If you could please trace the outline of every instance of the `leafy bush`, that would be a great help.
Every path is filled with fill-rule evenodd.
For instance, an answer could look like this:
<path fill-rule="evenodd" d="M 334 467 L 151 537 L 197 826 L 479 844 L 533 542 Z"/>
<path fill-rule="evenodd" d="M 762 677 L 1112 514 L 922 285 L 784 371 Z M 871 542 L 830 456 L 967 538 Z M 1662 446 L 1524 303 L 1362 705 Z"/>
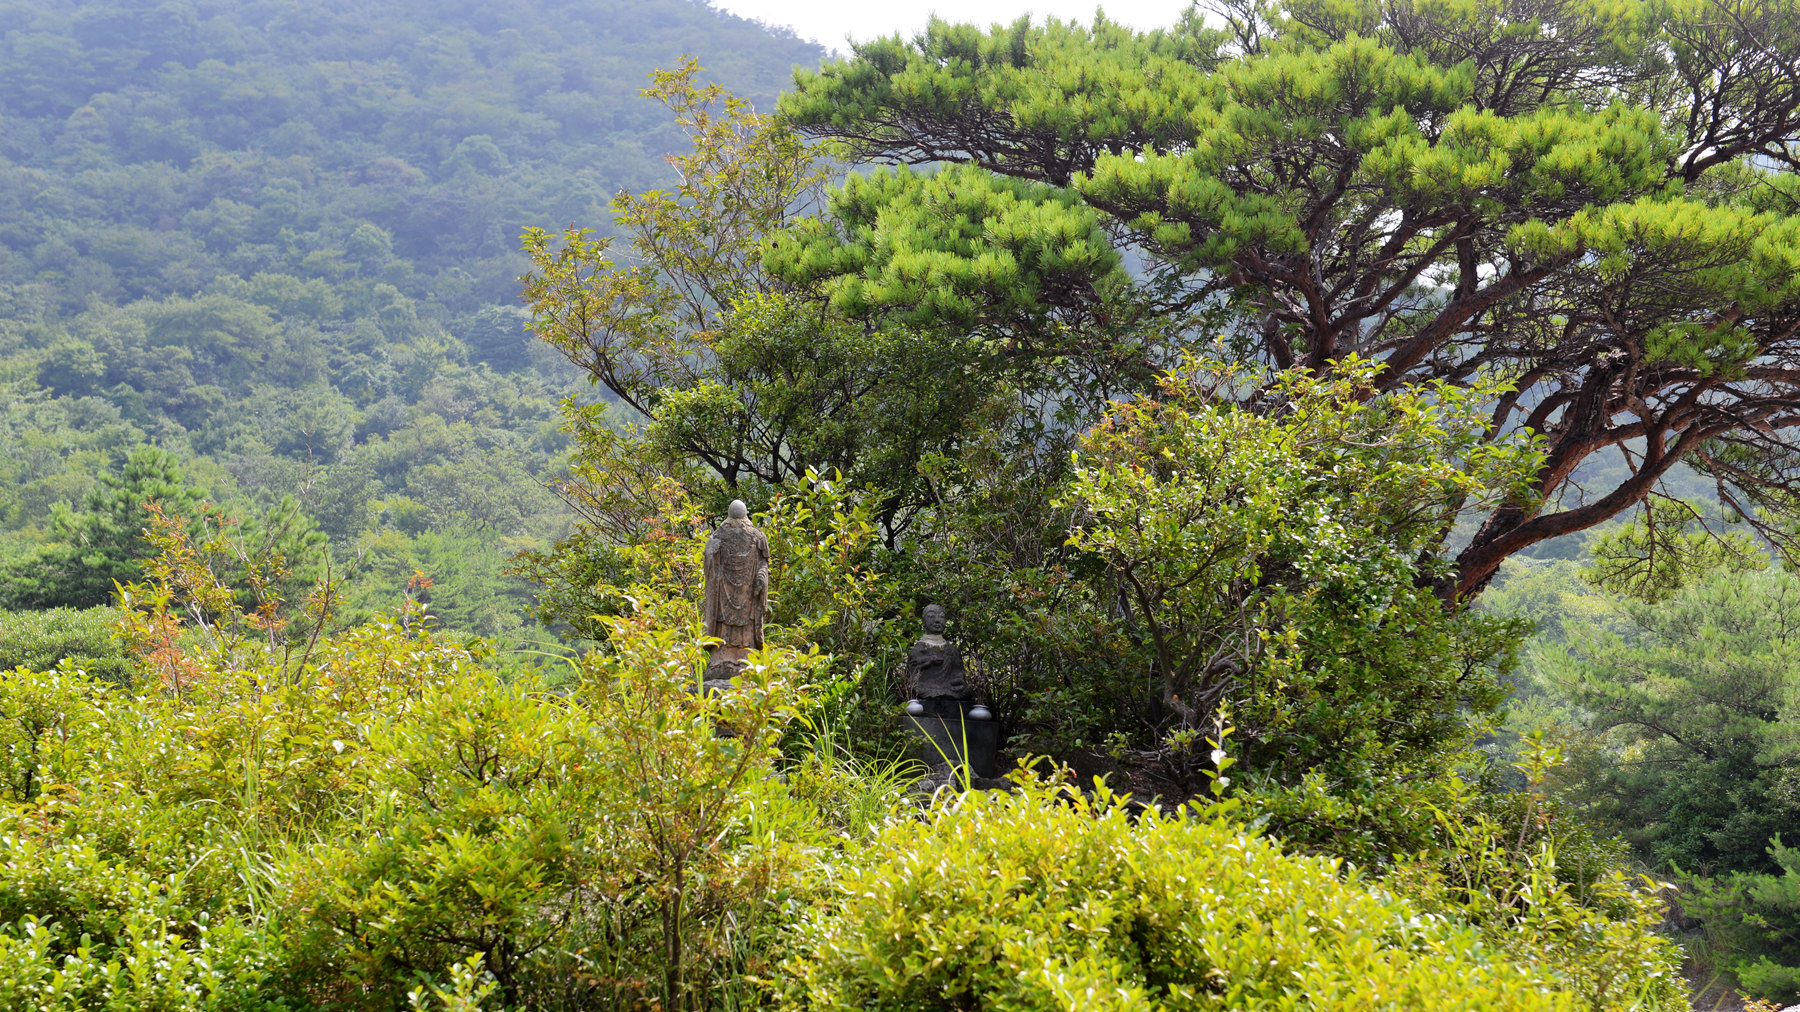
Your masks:
<path fill-rule="evenodd" d="M 81 762 L 83 751 L 95 742 L 89 724 L 97 715 L 90 706 L 110 684 L 98 682 L 79 669 L 64 667 L 43 672 L 20 668 L 0 672 L 0 790 L 8 801 L 27 802 L 44 793 L 45 787 L 66 782 L 69 770 Z"/>
<path fill-rule="evenodd" d="M 0 721 L 9 795 L 0 817 L 7 859 L 0 873 L 0 972 L 19 1007 L 202 1010 L 269 1008 L 394 1009 L 411 1003 L 564 1008 L 707 1007 L 744 998 L 828 840 L 814 803 L 793 798 L 774 774 L 785 761 L 777 746 L 816 657 L 772 649 L 750 668 L 739 691 L 712 698 L 691 692 L 701 656 L 695 631 L 642 614 L 618 618 L 607 649 L 584 662 L 575 685 L 555 692 L 537 672 L 504 669 L 483 648 L 381 621 L 323 640 L 303 666 L 195 653 L 184 681 L 126 692 L 70 670 L 0 675 Z M 813 774 L 807 793 L 828 806 L 831 778 Z"/>
<path fill-rule="evenodd" d="M 174 1012 L 244 1012 L 279 1008 L 265 987 L 278 946 L 236 916 L 195 913 L 181 875 L 167 876 L 131 863 L 85 835 L 65 833 L 37 811 L 12 807 L 0 815 L 0 845 L 9 857 L 0 881 L 0 1007 L 48 1012 L 151 1010 Z"/>
<path fill-rule="evenodd" d="M 835 881 L 834 898 L 800 923 L 782 994 L 789 1007 L 817 1009 L 998 1008 L 1010 1009 L 1291 1009 L 1295 1008 L 1574 1009 L 1579 1002 L 1554 965 L 1516 965 L 1459 918 L 1431 915 L 1330 859 L 1285 855 L 1277 844 L 1197 811 L 1128 813 L 1124 797 L 1027 781 L 1017 793 L 970 794 L 934 810 L 921 822 L 897 821 L 872 844 L 867 862 Z"/>
<path fill-rule="evenodd" d="M 84 609 L 64 608 L 36 611 L 0 611 L 0 670 L 24 667 L 39 671 L 55 668 L 66 659 L 69 664 L 103 680 L 122 683 L 130 681 L 135 667 L 123 647 L 114 637 L 113 632 L 118 622 L 118 612 L 109 606 Z"/>
<path fill-rule="evenodd" d="M 1597 837 L 1540 796 L 1527 793 L 1468 798 L 1452 810 L 1440 813 L 1438 845 L 1413 861 L 1402 863 L 1383 880 L 1421 909 L 1473 926 L 1492 950 L 1567 989 L 1588 1009 L 1621 1012 L 1687 1009 L 1679 972 L 1680 950 L 1657 932 L 1663 917 L 1660 884 L 1625 875 L 1618 848 Z"/>
<path fill-rule="evenodd" d="M 1541 458 L 1530 438 L 1487 443 L 1489 387 L 1406 386 L 1369 398 L 1382 366 L 1352 357 L 1327 381 L 1297 371 L 1264 377 L 1226 365 L 1195 360 L 1164 378 L 1159 396 L 1121 404 L 1085 439 L 1072 497 L 1086 509 L 1072 540 L 1112 566 L 1153 650 L 1150 672 L 1173 729 L 1202 727 L 1227 707 L 1243 732 L 1243 774 L 1260 783 L 1291 785 L 1310 775 L 1353 791 L 1399 765 L 1444 766 L 1504 698 L 1493 677 L 1520 630 L 1467 610 L 1449 610 L 1429 584 L 1447 571 L 1444 541 L 1460 515 L 1513 497 Z M 1255 411 L 1229 403 L 1224 391 L 1262 382 L 1277 410 Z"/>

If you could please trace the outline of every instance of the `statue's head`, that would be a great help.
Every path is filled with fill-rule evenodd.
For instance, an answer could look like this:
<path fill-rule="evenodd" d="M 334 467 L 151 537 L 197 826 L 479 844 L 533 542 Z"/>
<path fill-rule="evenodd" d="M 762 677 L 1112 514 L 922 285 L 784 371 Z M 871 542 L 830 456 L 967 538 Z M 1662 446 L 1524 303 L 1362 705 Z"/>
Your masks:
<path fill-rule="evenodd" d="M 944 609 L 936 604 L 929 604 L 922 611 L 922 622 L 924 630 L 927 634 L 940 635 L 944 632 L 946 625 L 946 618 Z"/>
<path fill-rule="evenodd" d="M 738 520 L 747 519 L 747 508 L 745 504 L 742 500 L 733 500 L 728 509 L 728 515 L 730 519 Z"/>

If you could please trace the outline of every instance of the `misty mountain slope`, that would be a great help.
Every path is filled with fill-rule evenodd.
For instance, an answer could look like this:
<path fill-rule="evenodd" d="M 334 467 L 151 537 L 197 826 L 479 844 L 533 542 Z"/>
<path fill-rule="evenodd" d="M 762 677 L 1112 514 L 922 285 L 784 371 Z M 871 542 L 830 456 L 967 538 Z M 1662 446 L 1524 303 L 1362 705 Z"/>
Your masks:
<path fill-rule="evenodd" d="M 693 53 L 715 80 L 765 106 L 821 49 L 687 0 L 295 2 L 0 1 L 0 560 L 22 565 L 73 528 L 52 522 L 143 442 L 167 448 L 212 496 L 261 510 L 293 495 L 372 602 L 395 594 L 414 571 L 507 588 L 472 626 L 486 632 L 516 623 L 520 588 L 496 575 L 507 554 L 554 532 L 560 512 L 541 484 L 562 466 L 557 399 L 585 391 L 585 381 L 526 335 L 517 303 L 518 236 L 526 226 L 606 225 L 614 192 L 672 183 L 663 155 L 684 143 L 659 105 L 638 95 L 649 72 Z M 447 610 L 482 595 L 444 590 L 436 596 Z"/>
<path fill-rule="evenodd" d="M 5 283 L 55 285 L 43 298 L 66 309 L 95 294 L 110 300 L 188 293 L 219 272 L 244 274 L 343 249 L 365 221 L 392 233 L 393 252 L 416 266 L 404 289 L 457 313 L 484 302 L 512 302 L 517 234 L 523 225 L 595 221 L 613 190 L 665 181 L 660 156 L 678 143 L 660 107 L 636 95 L 648 72 L 690 52 L 733 89 L 765 103 L 786 83 L 793 65 L 818 62 L 818 48 L 683 0 L 511 3 L 56 3 L 0 4 L 0 124 L 0 201 Z M 318 257 L 311 274 L 343 269 Z"/>

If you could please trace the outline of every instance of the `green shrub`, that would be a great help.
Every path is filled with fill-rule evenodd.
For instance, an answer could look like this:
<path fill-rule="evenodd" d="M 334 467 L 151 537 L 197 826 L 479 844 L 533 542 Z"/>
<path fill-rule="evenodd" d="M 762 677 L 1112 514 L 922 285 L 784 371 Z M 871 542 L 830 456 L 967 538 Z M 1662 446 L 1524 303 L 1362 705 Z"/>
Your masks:
<path fill-rule="evenodd" d="M 829 770 L 807 773 L 807 799 L 796 798 L 774 774 L 786 761 L 777 745 L 819 657 L 770 649 L 726 696 L 695 695 L 700 643 L 679 608 L 672 623 L 641 613 L 613 620 L 608 649 L 585 660 L 576 683 L 555 691 L 535 671 L 500 671 L 485 647 L 378 621 L 324 640 L 301 667 L 270 659 L 242 668 L 235 653 L 188 655 L 183 678 L 132 692 L 72 670 L 0 672 L 0 989 L 0 1008 L 203 1011 L 273 1008 L 391 1011 L 418 1001 L 431 1008 L 706 1008 L 754 998 L 752 982 L 831 843 L 820 812 L 845 810 Z"/>
<path fill-rule="evenodd" d="M 0 669 L 0 796 L 25 803 L 43 793 L 47 786 L 64 782 L 96 741 L 89 727 L 99 716 L 93 705 L 108 686 L 78 669 L 61 668 L 44 672 L 21 668 Z"/>
<path fill-rule="evenodd" d="M 109 606 L 83 609 L 62 608 L 34 611 L 0 611 L 0 670 L 24 667 L 40 671 L 51 669 L 65 661 L 99 679 L 120 683 L 130 682 L 135 665 L 113 633 L 118 623 L 118 612 Z"/>
<path fill-rule="evenodd" d="M 277 940 L 229 914 L 222 916 L 194 909 L 182 875 L 166 875 L 108 851 L 103 843 L 57 824 L 54 804 L 0 810 L 0 851 L 8 856 L 0 871 L 0 1008 L 55 1012 L 136 1012 L 247 1012 L 280 1008 L 264 985 L 280 948 Z"/>
<path fill-rule="evenodd" d="M 1381 779 L 1396 766 L 1445 770 L 1505 698 L 1496 680 L 1523 629 L 1468 610 L 1448 611 L 1431 585 L 1450 569 L 1444 541 L 1464 511 L 1508 501 L 1539 464 L 1538 448 L 1522 437 L 1487 443 L 1491 388 L 1405 385 L 1373 398 L 1382 366 L 1350 356 L 1327 381 L 1296 372 L 1267 376 L 1196 358 L 1164 377 L 1158 395 L 1115 404 L 1106 419 L 1085 437 L 1070 497 L 1086 511 L 1070 542 L 1104 560 L 1117 575 L 1154 654 L 1148 673 L 1167 714 L 1161 743 L 1178 788 L 1184 787 L 1179 731 L 1202 728 L 1227 709 L 1239 729 L 1244 782 L 1290 787 L 1312 774 L 1349 793 Z M 1220 390 L 1261 387 L 1280 410 L 1248 410 L 1220 400 Z"/>
<path fill-rule="evenodd" d="M 1597 1012 L 1674 1012 L 1688 1008 L 1679 973 L 1680 949 L 1657 932 L 1664 915 L 1659 884 L 1625 875 L 1617 851 L 1582 828 L 1556 809 L 1540 809 L 1534 795 L 1518 794 L 1467 799 L 1452 812 L 1441 813 L 1438 847 L 1394 870 L 1382 880 L 1421 911 L 1475 927 L 1487 949 L 1578 997 L 1582 1007 Z"/>
<path fill-rule="evenodd" d="M 789 1007 L 817 1009 L 1364 1009 L 1575 1010 L 1581 1003 L 1554 974 L 1516 964 L 1487 944 L 1476 929 L 1447 916 L 1432 916 L 1327 858 L 1294 856 L 1222 819 L 1148 812 L 1132 818 L 1119 796 L 1028 783 L 1017 794 L 975 793 L 936 809 L 922 822 L 897 822 L 871 846 L 869 861 L 835 882 L 835 901 L 811 913 L 798 928 L 781 993 Z"/>
<path fill-rule="evenodd" d="M 372 798 L 356 826 L 289 858 L 279 871 L 289 888 L 278 910 L 300 944 L 292 972 L 317 986 L 355 982 L 337 1007 L 377 1009 L 399 1005 L 422 974 L 436 979 L 476 956 L 506 1008 L 554 1003 L 571 1008 L 626 1006 L 654 994 L 669 1008 L 706 1007 L 713 992 L 741 990 L 743 950 L 763 947 L 804 862 L 812 811 L 795 809 L 770 773 L 802 659 L 780 654 L 742 677 L 750 686 L 719 699 L 689 691 L 700 659 L 692 643 L 635 620 L 615 620 L 610 652 L 592 657 L 574 694 L 549 693 L 529 674 L 506 682 L 479 668 L 456 672 L 417 690 L 392 718 L 376 718 L 360 743 Z"/>
<path fill-rule="evenodd" d="M 1677 971 L 1680 951 L 1657 932 L 1663 914 L 1658 884 L 1628 877 L 1629 850 L 1616 838 L 1597 835 L 1564 804 L 1535 792 L 1490 793 L 1450 776 L 1407 780 L 1403 769 L 1369 787 L 1331 791 L 1313 777 L 1292 789 L 1259 788 L 1243 796 L 1246 804 L 1287 847 L 1342 857 L 1379 875 L 1381 883 L 1425 910 L 1474 926 L 1488 946 L 1561 982 L 1591 1009 L 1684 1009 Z"/>
<path fill-rule="evenodd" d="M 123 933 L 113 946 L 80 943 L 67 952 L 69 938 L 31 918 L 0 927 L 0 1008 L 53 1012 L 281 1012 L 294 1007 L 264 993 L 268 959 L 263 940 L 232 919 L 218 924 L 178 925 L 135 908 L 127 913 Z"/>

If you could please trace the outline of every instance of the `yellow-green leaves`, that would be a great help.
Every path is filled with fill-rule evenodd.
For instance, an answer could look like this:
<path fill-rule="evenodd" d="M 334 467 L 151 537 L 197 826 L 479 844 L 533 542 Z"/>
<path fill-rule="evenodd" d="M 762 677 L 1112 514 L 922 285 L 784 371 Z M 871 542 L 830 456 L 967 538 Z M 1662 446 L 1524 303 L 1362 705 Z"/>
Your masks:
<path fill-rule="evenodd" d="M 1201 813 L 1127 812 L 1124 800 L 1101 789 L 1091 794 L 1027 781 L 1016 794 L 973 794 L 931 812 L 923 823 L 896 823 L 876 842 L 869 863 L 840 878 L 832 902 L 806 919 L 782 984 L 789 1006 L 812 1011 L 952 1007 L 1041 1012 L 1087 1009 L 1150 1010 L 1453 1009 L 1486 1012 L 1576 1009 L 1575 1000 L 1545 975 L 1497 960 L 1466 927 L 1424 915 L 1325 858 L 1288 856 L 1273 843 Z"/>
<path fill-rule="evenodd" d="M 697 630 L 657 614 L 618 618 L 607 650 L 589 655 L 572 685 L 386 621 L 326 637 L 298 675 L 273 664 L 217 675 L 176 695 L 152 686 L 124 692 L 70 671 L 0 673 L 0 1008 L 37 1010 L 148 1009 L 188 1012 L 308 1006 L 350 1011 L 405 1008 L 409 994 L 492 990 L 508 1008 L 543 1002 L 579 978 L 613 1003 L 703 1008 L 699 994 L 742 989 L 745 955 L 766 949 L 822 838 L 817 817 L 776 782 L 777 738 L 796 713 L 819 656 L 776 647 L 755 653 L 734 692 L 707 697 L 694 691 L 703 655 Z"/>
<path fill-rule="evenodd" d="M 1202 121 L 1190 149 L 1177 153 L 1143 152 L 1101 156 L 1078 187 L 1083 196 L 1103 206 L 1140 212 L 1135 225 L 1195 266 L 1225 267 L 1244 252 L 1303 254 L 1309 251 L 1304 210 L 1320 190 L 1335 186 L 1366 190 L 1397 212 L 1432 213 L 1431 208 L 1514 221 L 1543 205 L 1600 204 L 1657 187 L 1674 148 L 1651 112 L 1615 107 L 1593 113 L 1555 108 L 1511 118 L 1465 106 L 1449 111 L 1434 91 L 1416 86 L 1409 79 L 1365 81 L 1334 76 L 1366 69 L 1335 49 L 1327 54 L 1288 54 L 1258 75 L 1244 74 L 1252 85 Z M 1292 147 L 1319 148 L 1348 147 L 1350 157 L 1319 159 L 1318 172 L 1296 177 L 1282 165 Z M 1231 178 L 1245 171 L 1268 184 L 1249 188 Z M 1420 73 L 1412 61 L 1388 58 Z M 1363 92 L 1382 86 L 1378 97 Z"/>
<path fill-rule="evenodd" d="M 929 175 L 900 170 L 850 179 L 832 202 L 845 233 L 842 239 L 819 226 L 773 243 L 764 260 L 774 272 L 795 283 L 819 282 L 838 310 L 856 316 L 899 307 L 908 321 L 970 324 L 989 309 L 1008 319 L 1034 319 L 1077 304 L 1099 288 L 1122 281 L 1120 257 L 1100 228 L 1099 218 L 1068 191 L 999 177 L 967 167 L 950 167 Z"/>
<path fill-rule="evenodd" d="M 1536 204 L 1558 204 L 1572 199 L 1599 204 L 1657 186 L 1673 148 L 1649 111 L 1615 107 L 1595 113 L 1553 109 L 1512 118 L 1464 107 L 1451 115 L 1433 144 L 1416 143 L 1393 150 L 1371 150 L 1367 167 L 1394 187 L 1405 203 L 1476 202 L 1483 212 L 1504 217 L 1529 212 Z"/>
<path fill-rule="evenodd" d="M 1036 144 L 1009 145 L 991 155 L 1020 167 L 1054 168 L 1120 136 L 1169 143 L 1184 135 L 1189 113 L 1205 93 L 1208 71 L 1217 61 L 1222 35 L 1195 22 L 1145 36 L 1098 19 L 1091 28 L 1055 21 L 1035 27 L 1026 19 L 990 31 L 934 20 L 916 40 L 882 39 L 856 46 L 856 60 L 797 74 L 798 89 L 782 97 L 781 114 L 858 149 L 877 143 L 930 144 L 924 137 L 908 137 L 909 127 L 952 133 L 977 110 L 1004 109 L 1010 126 L 1035 138 Z"/>
<path fill-rule="evenodd" d="M 1538 259 L 1571 261 L 1564 275 L 1570 289 L 1597 288 L 1610 293 L 1614 325 L 1635 336 L 1643 362 L 1683 367 L 1703 377 L 1732 376 L 1759 353 L 1759 338 L 1737 322 L 1744 316 L 1768 312 L 1800 301 L 1800 221 L 1689 200 L 1643 200 L 1585 210 L 1554 226 L 1537 220 L 1513 229 L 1510 241 L 1520 252 Z"/>

